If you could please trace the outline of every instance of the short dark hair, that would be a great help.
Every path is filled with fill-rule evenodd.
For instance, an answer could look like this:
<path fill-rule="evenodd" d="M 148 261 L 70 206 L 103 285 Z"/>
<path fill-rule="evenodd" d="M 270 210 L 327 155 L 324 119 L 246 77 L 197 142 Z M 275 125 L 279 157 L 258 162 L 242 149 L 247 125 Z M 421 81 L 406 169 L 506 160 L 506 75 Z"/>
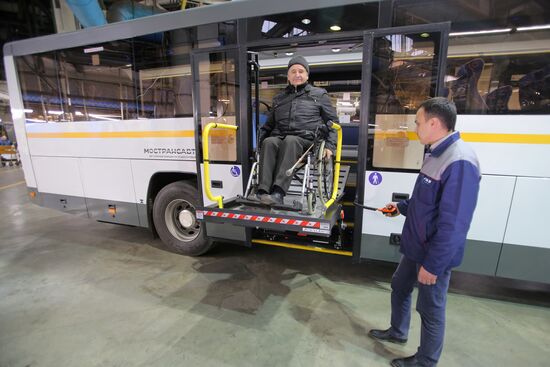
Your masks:
<path fill-rule="evenodd" d="M 435 97 L 425 101 L 421 104 L 419 108 L 423 108 L 425 113 L 429 118 L 436 117 L 440 119 L 444 124 L 449 131 L 454 131 L 456 123 L 456 118 L 457 112 L 455 104 L 451 101 L 446 98 L 442 97 Z"/>

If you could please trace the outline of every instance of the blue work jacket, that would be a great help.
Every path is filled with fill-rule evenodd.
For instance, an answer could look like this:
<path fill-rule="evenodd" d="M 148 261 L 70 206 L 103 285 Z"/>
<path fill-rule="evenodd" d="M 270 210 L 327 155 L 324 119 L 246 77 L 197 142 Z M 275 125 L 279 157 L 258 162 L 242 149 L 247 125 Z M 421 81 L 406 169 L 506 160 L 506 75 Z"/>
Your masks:
<path fill-rule="evenodd" d="M 400 213 L 406 216 L 402 234 L 400 250 L 407 258 L 420 264 L 429 272 L 435 275 L 440 275 L 447 269 L 458 266 L 462 262 L 466 238 L 476 205 L 481 177 L 478 160 L 473 150 L 460 139 L 460 134 L 455 132 L 426 154 L 420 173 L 416 181 L 411 198 L 397 204 Z"/>

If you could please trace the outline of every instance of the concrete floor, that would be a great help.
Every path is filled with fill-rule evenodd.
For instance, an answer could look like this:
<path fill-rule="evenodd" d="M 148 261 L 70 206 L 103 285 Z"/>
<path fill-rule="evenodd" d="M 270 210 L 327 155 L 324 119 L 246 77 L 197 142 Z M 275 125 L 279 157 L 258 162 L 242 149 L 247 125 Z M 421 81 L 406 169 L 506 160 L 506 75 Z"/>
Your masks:
<path fill-rule="evenodd" d="M 153 239 L 147 230 L 104 224 L 38 207 L 29 203 L 21 169 L 5 168 L 0 171 L 0 366 L 367 366 L 387 366 L 391 358 L 413 354 L 419 341 L 419 317 L 414 313 L 410 338 L 406 346 L 377 343 L 366 336 L 369 328 L 388 326 L 390 301 L 389 281 L 394 265 L 376 263 L 352 265 L 350 258 L 260 246 L 250 249 L 222 243 L 212 254 L 198 258 L 179 256 L 163 251 L 159 240 Z M 447 338 L 440 366 L 550 366 L 550 286 L 455 273 L 448 302 Z"/>

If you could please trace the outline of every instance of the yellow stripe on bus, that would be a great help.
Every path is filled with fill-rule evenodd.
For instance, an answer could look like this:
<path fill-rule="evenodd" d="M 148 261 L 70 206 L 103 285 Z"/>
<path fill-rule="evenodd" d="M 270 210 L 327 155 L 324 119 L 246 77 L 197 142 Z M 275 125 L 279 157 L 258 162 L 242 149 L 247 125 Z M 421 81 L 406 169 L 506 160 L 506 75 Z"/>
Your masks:
<path fill-rule="evenodd" d="M 460 132 L 461 138 L 467 142 L 490 143 L 501 143 L 524 144 L 550 144 L 550 135 L 540 134 L 509 134 L 487 133 L 476 133 Z M 419 140 L 415 132 L 400 132 L 384 131 L 382 132 L 375 132 L 375 139 L 404 139 L 412 141 L 415 140 Z"/>
<path fill-rule="evenodd" d="M 60 132 L 28 133 L 26 137 L 35 139 L 52 138 L 75 138 L 79 139 L 84 138 L 171 138 L 194 137 L 194 130 L 162 130 L 160 131 L 117 131 L 95 132 Z"/>
<path fill-rule="evenodd" d="M 64 138 L 157 138 L 190 138 L 194 137 L 194 130 L 162 130 L 160 131 L 122 131 L 100 132 L 51 132 L 29 133 L 26 136 L 31 139 Z M 507 134 L 485 133 L 475 133 L 461 132 L 461 136 L 465 142 L 492 143 L 532 144 L 550 144 L 550 135 L 540 134 Z M 418 138 L 415 132 L 399 132 L 384 131 L 375 133 L 375 139 L 405 139 L 417 142 Z M 228 134 L 223 132 L 219 136 L 225 136 Z"/>
<path fill-rule="evenodd" d="M 462 133 L 461 131 L 461 136 L 464 141 L 471 142 L 496 143 L 504 143 L 527 144 L 550 144 L 550 135 L 534 134 L 505 134 L 483 133 Z"/>

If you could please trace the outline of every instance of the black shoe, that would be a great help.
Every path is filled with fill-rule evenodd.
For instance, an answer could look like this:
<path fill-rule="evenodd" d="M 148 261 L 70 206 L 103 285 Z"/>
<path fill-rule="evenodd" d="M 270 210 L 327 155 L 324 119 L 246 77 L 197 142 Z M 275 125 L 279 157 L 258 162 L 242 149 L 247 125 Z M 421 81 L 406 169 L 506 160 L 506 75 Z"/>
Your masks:
<path fill-rule="evenodd" d="M 283 194 L 280 190 L 276 190 L 271 194 L 271 198 L 274 203 L 275 204 L 279 205 L 283 204 L 284 200 L 284 192 Z"/>
<path fill-rule="evenodd" d="M 389 328 L 385 330 L 374 329 L 370 330 L 368 334 L 371 338 L 382 341 L 386 341 L 399 344 L 404 344 L 408 341 L 407 340 L 406 338 L 399 338 L 395 337 L 390 334 L 390 329 L 392 328 Z"/>
<path fill-rule="evenodd" d="M 260 189 L 255 194 L 254 192 L 248 195 L 249 196 L 245 199 L 252 201 L 265 203 L 264 202 L 265 200 L 271 196 L 265 191 Z"/>
<path fill-rule="evenodd" d="M 262 202 L 266 198 L 270 197 L 270 195 L 264 192 L 259 192 L 261 193 L 252 193 L 246 198 L 251 201 Z"/>
<path fill-rule="evenodd" d="M 285 197 L 284 191 L 277 186 L 276 185 L 271 195 L 266 194 L 261 197 L 260 201 L 264 204 L 272 206 L 273 205 L 279 205 L 283 204 L 284 200 L 284 195 Z"/>
<path fill-rule="evenodd" d="M 391 366 L 396 367 L 422 367 L 422 365 L 418 363 L 418 361 L 415 355 L 404 358 L 401 358 L 395 359 L 391 361 Z"/>

